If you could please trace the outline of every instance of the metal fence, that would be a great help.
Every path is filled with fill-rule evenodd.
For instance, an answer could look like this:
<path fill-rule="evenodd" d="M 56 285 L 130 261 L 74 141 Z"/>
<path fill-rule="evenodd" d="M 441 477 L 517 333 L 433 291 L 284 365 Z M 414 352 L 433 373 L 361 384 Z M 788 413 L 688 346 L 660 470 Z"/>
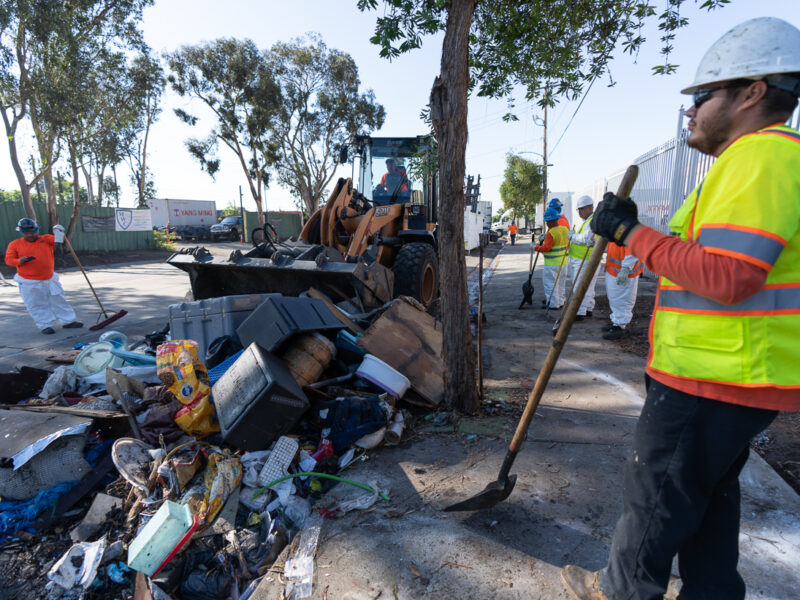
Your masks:
<path fill-rule="evenodd" d="M 145 249 L 154 247 L 152 231 L 132 232 L 118 232 L 114 231 L 92 232 L 85 232 L 80 217 L 71 241 L 74 250 L 89 251 L 108 251 Z M 0 202 L 0 250 L 4 256 L 8 243 L 19 237 L 16 227 L 18 220 L 26 216 L 23 206 L 20 202 Z M 107 218 L 114 218 L 115 208 L 81 205 L 81 216 Z M 42 231 L 47 231 L 49 221 L 45 202 L 34 202 L 35 217 Z M 73 204 L 58 205 L 59 222 L 66 227 L 73 213 Z"/>
<path fill-rule="evenodd" d="M 677 136 L 640 156 L 634 162 L 639 168 L 639 174 L 631 195 L 636 202 L 639 212 L 639 220 L 644 224 L 664 233 L 668 233 L 668 223 L 688 195 L 702 180 L 715 160 L 712 156 L 705 155 L 687 146 L 688 130 L 683 128 L 684 110 L 680 108 Z M 606 191 L 616 191 L 624 173 L 623 169 L 604 178 L 597 180 L 577 193 L 577 197 L 587 193 L 597 202 Z M 800 127 L 800 108 L 788 122 L 795 128 Z M 645 274 L 655 278 L 655 274 L 646 269 Z"/>

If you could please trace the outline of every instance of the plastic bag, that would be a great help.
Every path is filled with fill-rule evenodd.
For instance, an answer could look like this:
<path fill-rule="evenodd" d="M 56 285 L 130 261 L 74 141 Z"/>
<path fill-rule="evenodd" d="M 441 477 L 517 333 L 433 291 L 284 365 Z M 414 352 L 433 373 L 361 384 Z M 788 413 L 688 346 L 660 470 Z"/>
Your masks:
<path fill-rule="evenodd" d="M 157 369 L 158 377 L 184 406 L 176 413 L 175 422 L 187 434 L 197 437 L 202 437 L 220 430 L 216 418 L 215 411 L 210 398 L 210 388 L 206 366 L 199 357 L 199 348 L 197 343 L 191 340 L 178 340 L 161 344 L 157 350 Z"/>

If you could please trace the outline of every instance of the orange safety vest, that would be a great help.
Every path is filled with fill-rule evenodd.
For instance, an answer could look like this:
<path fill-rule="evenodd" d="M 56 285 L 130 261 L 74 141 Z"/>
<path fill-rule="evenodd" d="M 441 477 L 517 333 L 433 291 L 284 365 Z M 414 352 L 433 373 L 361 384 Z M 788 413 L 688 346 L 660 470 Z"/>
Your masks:
<path fill-rule="evenodd" d="M 626 247 L 615 244 L 617 243 L 609 242 L 607 249 L 605 272 L 615 277 L 619 274 L 619 271 L 622 266 L 622 262 L 626 256 L 630 255 L 630 251 Z M 642 260 L 638 260 L 628 277 L 631 278 L 637 277 L 643 273 L 643 264 Z"/>
<path fill-rule="evenodd" d="M 516 224 L 511 224 L 508 229 L 508 233 L 511 235 L 516 235 L 518 232 L 518 226 L 514 225 Z"/>

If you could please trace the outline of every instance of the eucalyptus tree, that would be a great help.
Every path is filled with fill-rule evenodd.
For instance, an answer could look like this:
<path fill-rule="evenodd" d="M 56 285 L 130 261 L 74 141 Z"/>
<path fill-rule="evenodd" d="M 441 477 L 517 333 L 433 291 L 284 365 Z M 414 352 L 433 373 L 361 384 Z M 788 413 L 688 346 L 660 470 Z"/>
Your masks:
<path fill-rule="evenodd" d="M 559 97 L 574 98 L 582 94 L 586 86 L 606 73 L 614 50 L 620 47 L 633 54 L 646 42 L 641 29 L 647 19 L 657 19 L 665 63 L 654 67 L 656 73 L 670 73 L 676 67 L 668 63 L 676 31 L 689 23 L 679 12 L 685 0 L 526 0 L 482 2 L 475 0 L 356 0 L 361 11 L 383 8 L 371 41 L 380 47 L 380 55 L 392 59 L 421 46 L 424 36 L 443 32 L 440 73 L 433 82 L 430 98 L 430 115 L 439 145 L 440 204 L 439 211 L 439 257 L 442 275 L 441 290 L 445 404 L 472 413 L 479 407 L 475 383 L 475 364 L 471 340 L 463 243 L 463 208 L 468 95 L 471 89 L 480 96 L 512 98 L 519 88 L 525 100 L 552 106 Z M 700 6 L 712 11 L 730 0 L 704 0 Z"/>

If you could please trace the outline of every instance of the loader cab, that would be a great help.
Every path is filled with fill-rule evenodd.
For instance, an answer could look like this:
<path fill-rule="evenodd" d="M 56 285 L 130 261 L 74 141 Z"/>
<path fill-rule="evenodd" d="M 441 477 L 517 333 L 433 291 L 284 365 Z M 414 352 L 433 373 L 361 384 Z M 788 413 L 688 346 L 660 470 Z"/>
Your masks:
<path fill-rule="evenodd" d="M 402 204 L 424 205 L 429 222 L 436 222 L 436 190 L 435 177 L 424 177 L 425 169 L 421 168 L 428 145 L 427 137 L 423 136 L 408 138 L 383 138 L 363 136 L 357 139 L 357 154 L 359 175 L 357 188 L 375 205 Z"/>

